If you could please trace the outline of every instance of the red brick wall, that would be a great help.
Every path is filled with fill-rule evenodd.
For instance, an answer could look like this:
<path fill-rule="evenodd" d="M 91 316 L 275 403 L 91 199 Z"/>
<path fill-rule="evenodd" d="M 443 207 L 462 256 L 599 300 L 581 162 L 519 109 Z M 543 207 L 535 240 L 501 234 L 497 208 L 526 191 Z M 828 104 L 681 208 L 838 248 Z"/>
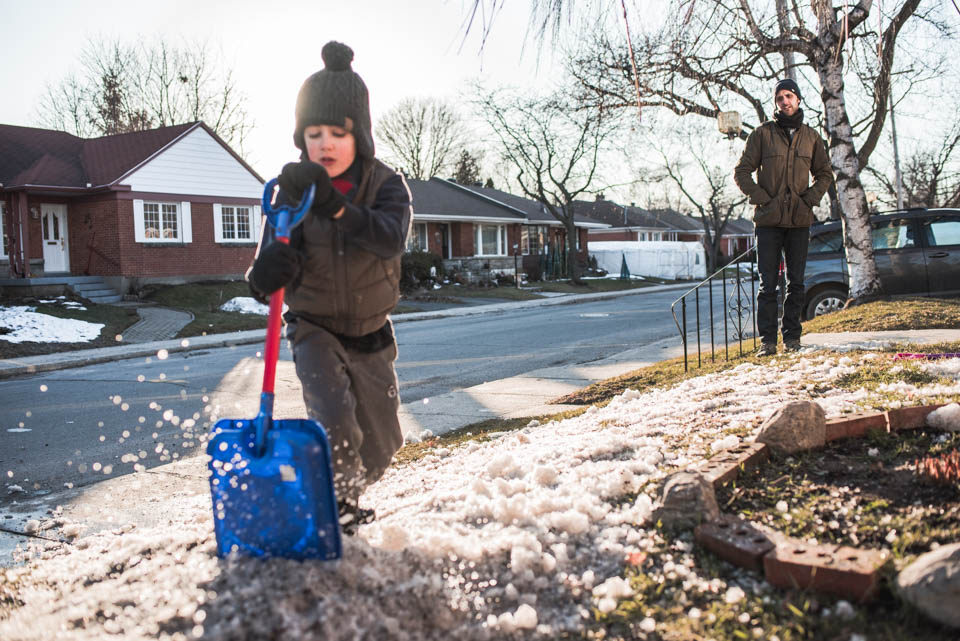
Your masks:
<path fill-rule="evenodd" d="M 118 232 L 124 277 L 190 276 L 195 275 L 223 275 L 243 273 L 251 263 L 255 252 L 255 244 L 233 245 L 218 244 L 214 242 L 213 205 L 209 203 L 191 203 L 192 242 L 187 244 L 175 243 L 135 243 L 133 207 L 132 200 L 119 200 Z"/>
<path fill-rule="evenodd" d="M 596 242 L 607 241 L 637 241 L 637 232 L 626 230 L 617 230 L 615 231 L 609 231 L 597 232 L 590 234 L 589 239 Z"/>
<path fill-rule="evenodd" d="M 472 223 L 452 223 L 451 228 L 452 253 L 454 258 L 463 257 L 470 257 L 475 255 L 474 242 L 474 227 Z"/>
<path fill-rule="evenodd" d="M 118 202 L 109 196 L 99 200 L 76 201 L 68 205 L 70 244 L 70 272 L 79 275 L 87 274 L 103 276 L 121 276 L 121 258 L 119 240 L 116 233 L 118 213 Z"/>

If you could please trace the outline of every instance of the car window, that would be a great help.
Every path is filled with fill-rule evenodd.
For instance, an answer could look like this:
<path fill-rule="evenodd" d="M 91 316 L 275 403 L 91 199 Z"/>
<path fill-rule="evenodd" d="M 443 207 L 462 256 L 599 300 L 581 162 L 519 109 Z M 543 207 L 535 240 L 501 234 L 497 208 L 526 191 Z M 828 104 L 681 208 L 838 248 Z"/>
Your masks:
<path fill-rule="evenodd" d="M 842 230 L 839 229 L 813 235 L 809 241 L 808 254 L 812 254 L 827 253 L 841 251 L 843 247 Z"/>
<path fill-rule="evenodd" d="M 913 235 L 911 223 L 909 219 L 892 219 L 873 224 L 872 235 L 873 249 L 894 249 L 906 247 L 912 247 L 916 245 Z"/>
<path fill-rule="evenodd" d="M 928 246 L 960 245 L 960 216 L 952 215 L 942 215 L 923 221 L 923 232 L 927 242 Z"/>

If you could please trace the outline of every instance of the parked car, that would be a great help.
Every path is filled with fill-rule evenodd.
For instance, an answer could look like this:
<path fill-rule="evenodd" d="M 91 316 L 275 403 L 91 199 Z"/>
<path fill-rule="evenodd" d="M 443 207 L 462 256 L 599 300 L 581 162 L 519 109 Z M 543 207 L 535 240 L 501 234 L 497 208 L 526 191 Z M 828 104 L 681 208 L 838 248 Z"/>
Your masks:
<path fill-rule="evenodd" d="M 870 220 L 874 252 L 881 285 L 887 296 L 960 296 L 960 209 L 913 209 L 871 216 Z M 849 277 L 843 247 L 842 229 L 839 221 L 812 226 L 805 277 L 805 317 L 809 318 L 842 308 L 847 298 Z"/>

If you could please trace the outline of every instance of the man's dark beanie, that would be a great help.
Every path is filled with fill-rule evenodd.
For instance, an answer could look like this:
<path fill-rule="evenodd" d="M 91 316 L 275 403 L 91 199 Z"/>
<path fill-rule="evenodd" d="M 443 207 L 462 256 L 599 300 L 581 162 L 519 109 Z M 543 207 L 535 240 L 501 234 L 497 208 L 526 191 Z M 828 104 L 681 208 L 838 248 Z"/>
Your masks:
<path fill-rule="evenodd" d="M 774 93 L 774 99 L 780 91 L 785 89 L 793 93 L 797 96 L 798 100 L 803 100 L 798 86 L 796 82 L 788 77 L 779 81 L 776 86 Z"/>
<path fill-rule="evenodd" d="M 303 84 L 298 95 L 295 113 L 296 125 L 294 135 L 294 144 L 305 153 L 304 129 L 313 125 L 331 125 L 344 127 L 355 136 L 357 155 L 372 160 L 375 151 L 371 128 L 368 91 L 361 77 L 352 71 L 353 50 L 344 44 L 332 40 L 324 46 L 321 53 L 325 68 L 308 77 Z"/>

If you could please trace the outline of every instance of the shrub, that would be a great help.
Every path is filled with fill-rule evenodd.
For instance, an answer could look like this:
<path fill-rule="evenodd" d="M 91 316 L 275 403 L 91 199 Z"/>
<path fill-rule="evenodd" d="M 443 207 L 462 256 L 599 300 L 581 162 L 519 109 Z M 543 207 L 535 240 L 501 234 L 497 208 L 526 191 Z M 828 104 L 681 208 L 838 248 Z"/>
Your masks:
<path fill-rule="evenodd" d="M 419 250 L 403 253 L 401 264 L 401 289 L 406 292 L 419 288 L 422 284 L 444 276 L 444 266 L 441 257 L 435 254 Z M 431 274 L 431 267 L 435 268 L 435 276 Z"/>

